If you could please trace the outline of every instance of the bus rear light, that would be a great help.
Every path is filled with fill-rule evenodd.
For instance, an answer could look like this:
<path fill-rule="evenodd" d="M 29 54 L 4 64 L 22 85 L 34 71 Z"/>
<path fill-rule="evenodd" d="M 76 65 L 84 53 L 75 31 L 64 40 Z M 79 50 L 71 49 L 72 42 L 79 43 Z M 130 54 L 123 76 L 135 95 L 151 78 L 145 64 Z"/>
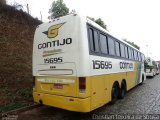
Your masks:
<path fill-rule="evenodd" d="M 79 77 L 79 92 L 84 93 L 86 89 L 86 78 L 84 77 Z"/>

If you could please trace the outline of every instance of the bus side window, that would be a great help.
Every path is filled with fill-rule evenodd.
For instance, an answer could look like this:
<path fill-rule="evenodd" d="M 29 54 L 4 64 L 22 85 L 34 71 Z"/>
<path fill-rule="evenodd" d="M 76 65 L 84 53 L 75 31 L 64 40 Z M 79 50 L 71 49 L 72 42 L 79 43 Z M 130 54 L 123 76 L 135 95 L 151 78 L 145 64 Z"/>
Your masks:
<path fill-rule="evenodd" d="M 108 38 L 108 42 L 109 54 L 111 55 L 115 55 L 115 50 L 114 39 L 113 39 L 109 37 Z"/>
<path fill-rule="evenodd" d="M 139 52 L 137 52 L 137 59 L 139 62 Z"/>
<path fill-rule="evenodd" d="M 100 40 L 101 52 L 104 54 L 108 54 L 107 40 L 107 36 L 106 36 L 102 34 L 100 34 Z"/>
<path fill-rule="evenodd" d="M 136 51 L 137 55 L 137 61 L 139 61 L 138 51 L 137 53 Z"/>
<path fill-rule="evenodd" d="M 134 58 L 133 49 L 131 47 L 131 52 L 132 60 L 134 60 Z"/>
<path fill-rule="evenodd" d="M 99 52 L 99 47 L 98 36 L 98 32 L 94 30 L 94 38 L 95 48 L 95 52 Z"/>
<path fill-rule="evenodd" d="M 141 59 L 142 57 L 141 61 L 144 62 L 144 56 L 141 52 Z"/>
<path fill-rule="evenodd" d="M 144 62 L 144 57 L 142 53 L 141 54 L 141 62 Z"/>
<path fill-rule="evenodd" d="M 136 61 L 137 59 L 137 53 L 134 49 L 134 55 Z"/>
<path fill-rule="evenodd" d="M 132 59 L 131 50 L 131 49 L 132 48 L 128 47 L 129 59 Z"/>
<path fill-rule="evenodd" d="M 139 59 L 137 60 L 141 61 L 141 56 L 139 51 L 138 53 L 138 57 Z"/>
<path fill-rule="evenodd" d="M 125 46 L 125 57 L 128 58 L 128 48 L 129 47 Z"/>
<path fill-rule="evenodd" d="M 124 44 L 120 43 L 120 45 L 121 57 L 125 57 L 125 51 Z"/>
<path fill-rule="evenodd" d="M 90 46 L 91 51 L 94 51 L 95 49 L 94 43 L 95 45 L 93 38 L 93 29 L 89 28 L 89 34 Z"/>
<path fill-rule="evenodd" d="M 120 43 L 119 42 L 115 42 L 116 54 L 118 56 L 120 56 Z"/>
<path fill-rule="evenodd" d="M 91 51 L 95 52 L 99 52 L 99 48 L 98 37 L 98 32 L 94 30 L 91 28 L 89 28 L 89 33 L 90 47 Z"/>
<path fill-rule="evenodd" d="M 137 60 L 135 58 L 134 48 L 133 51 L 133 60 Z"/>

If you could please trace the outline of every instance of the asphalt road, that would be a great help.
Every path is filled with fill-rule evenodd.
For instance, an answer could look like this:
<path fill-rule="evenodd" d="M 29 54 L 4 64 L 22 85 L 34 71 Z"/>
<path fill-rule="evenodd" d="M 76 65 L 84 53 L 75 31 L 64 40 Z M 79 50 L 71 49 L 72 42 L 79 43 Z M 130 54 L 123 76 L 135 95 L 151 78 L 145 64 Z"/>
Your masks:
<path fill-rule="evenodd" d="M 72 112 L 52 107 L 43 106 L 37 109 L 35 109 L 28 111 L 22 113 L 17 116 L 18 120 L 65 120 L 69 120 L 73 119 L 74 120 L 78 120 L 103 119 L 140 119 L 138 120 L 145 119 L 151 119 L 158 120 L 160 119 L 160 75 L 158 75 L 153 78 L 147 78 L 147 79 L 143 84 L 138 86 L 134 88 L 128 92 L 127 93 L 124 99 L 120 100 L 119 100 L 113 105 L 107 104 L 102 107 L 95 110 L 89 113 L 80 113 Z"/>

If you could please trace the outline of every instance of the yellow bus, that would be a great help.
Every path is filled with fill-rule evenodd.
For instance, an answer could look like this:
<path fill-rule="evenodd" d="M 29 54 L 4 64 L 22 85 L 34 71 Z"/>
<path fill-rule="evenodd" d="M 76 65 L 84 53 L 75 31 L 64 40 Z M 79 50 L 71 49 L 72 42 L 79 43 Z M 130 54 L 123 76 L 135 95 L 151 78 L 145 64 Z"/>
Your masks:
<path fill-rule="evenodd" d="M 54 19 L 52 22 L 45 23 L 40 25 L 36 28 L 34 39 L 33 50 L 33 76 L 35 84 L 33 88 L 33 97 L 35 102 L 41 104 L 78 112 L 89 112 L 100 107 L 109 102 L 115 103 L 118 98 L 124 98 L 126 91 L 143 82 L 146 78 L 144 70 L 144 55 L 137 49 L 133 47 L 125 42 L 118 39 L 109 33 L 104 29 L 94 22 L 86 17 L 80 16 L 76 14 L 71 14 L 69 15 Z"/>

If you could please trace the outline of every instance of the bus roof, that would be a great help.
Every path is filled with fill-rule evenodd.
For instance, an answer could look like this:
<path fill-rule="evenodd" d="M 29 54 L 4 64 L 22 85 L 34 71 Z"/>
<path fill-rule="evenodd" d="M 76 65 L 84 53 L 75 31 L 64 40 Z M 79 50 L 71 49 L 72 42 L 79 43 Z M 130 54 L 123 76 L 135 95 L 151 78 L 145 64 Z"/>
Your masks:
<path fill-rule="evenodd" d="M 114 35 L 113 36 L 110 32 L 109 34 L 109 30 L 108 32 L 107 30 L 103 28 L 99 25 L 87 17 L 86 16 L 78 15 L 74 13 L 70 13 L 72 14 L 68 14 L 68 15 L 53 19 L 54 20 L 50 21 L 50 22 L 54 21 L 53 22 L 59 19 L 62 19 L 66 17 L 73 16 L 79 16 L 82 20 L 86 20 L 84 21 L 90 24 L 100 30 L 106 33 L 112 37 L 118 40 L 127 45 L 136 50 L 140 52 L 140 50 L 139 50 L 128 43 L 120 39 Z M 43 24 L 45 24 L 44 22 Z"/>

